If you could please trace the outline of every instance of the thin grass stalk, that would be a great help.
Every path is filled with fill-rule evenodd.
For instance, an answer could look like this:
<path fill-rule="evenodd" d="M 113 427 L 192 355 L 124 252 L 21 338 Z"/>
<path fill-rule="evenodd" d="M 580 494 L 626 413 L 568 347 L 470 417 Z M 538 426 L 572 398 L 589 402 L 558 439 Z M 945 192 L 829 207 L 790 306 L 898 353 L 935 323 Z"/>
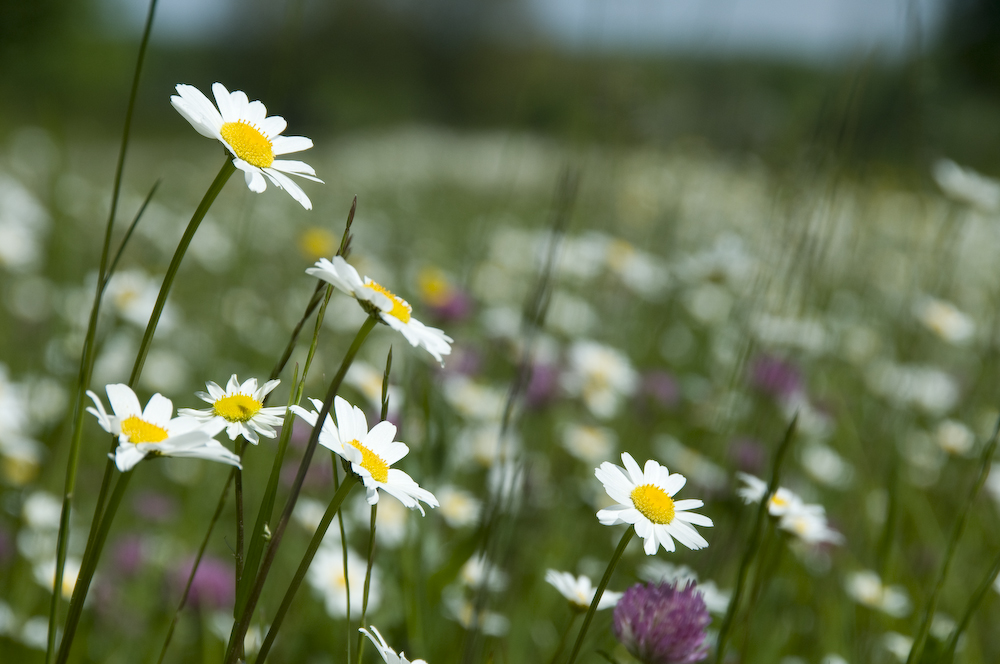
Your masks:
<path fill-rule="evenodd" d="M 277 523 L 242 611 L 239 619 L 234 625 L 227 651 L 225 662 L 229 664 L 235 664 L 237 651 L 236 644 L 244 638 L 267 576 L 281 543 L 286 528 L 299 495 L 322 429 L 322 424 L 329 413 L 334 399 L 350 366 L 363 343 L 379 319 L 371 314 L 359 330 L 331 383 L 311 435 L 283 511 Z"/>
<path fill-rule="evenodd" d="M 106 288 L 109 283 L 111 278 L 114 273 L 128 243 L 132 236 L 138 224 L 159 187 L 163 179 L 158 179 L 151 188 L 126 231 L 112 260 L 103 278 L 102 293 Z"/>
<path fill-rule="evenodd" d="M 998 554 L 989 570 L 971 597 L 959 622 L 949 639 L 939 660 L 941 663 L 950 664 L 953 660 L 959 639 L 968 627 L 972 617 L 984 598 L 992 589 L 1000 570 L 1000 554 Z"/>
<path fill-rule="evenodd" d="M 899 461 L 893 451 L 893 458 L 894 462 L 890 464 L 889 479 L 889 493 L 885 521 L 878 545 L 877 554 L 876 569 L 881 579 L 886 579 L 889 565 L 896 526 L 898 520 L 900 483 L 899 478 Z"/>
<path fill-rule="evenodd" d="M 936 608 L 938 598 L 943 587 L 974 502 L 989 474 L 993 455 L 1000 437 L 1000 419 L 999 417 L 992 436 L 982 454 L 980 464 L 980 473 L 954 523 L 948 542 L 944 558 L 930 596 L 919 628 L 913 642 L 906 664 L 913 664 L 920 661 Z"/>
<path fill-rule="evenodd" d="M 235 577 L 234 588 L 240 586 L 244 570 L 244 537 L 245 539 L 242 468 L 234 468 L 235 474 L 234 496 L 236 513 L 235 517 L 236 537 L 236 549 L 234 553 L 235 563 Z M 242 459 L 246 446 L 245 440 L 242 435 L 237 440 L 235 453 Z M 244 645 L 241 641 L 238 645 L 239 659 L 245 659 L 245 652 Z M 233 618 L 236 619 L 236 604 L 234 601 L 234 609 Z"/>
<path fill-rule="evenodd" d="M 346 637 L 345 642 L 347 651 L 345 662 L 352 662 L 351 638 L 353 634 L 351 627 L 351 614 L 350 585 L 348 561 L 348 553 L 346 532 L 342 511 L 337 514 L 342 552 L 342 564 L 346 601 Z M 339 473 L 337 467 L 341 461 L 336 453 L 331 452 L 331 458 L 333 466 L 333 474 L 335 486 L 339 488 Z M 350 470 L 345 467 L 345 478 L 350 476 Z"/>
<path fill-rule="evenodd" d="M 359 627 L 366 627 L 365 622 L 369 598 L 371 575 L 373 567 L 375 547 L 376 520 L 378 503 L 371 506 L 370 533 L 368 547 L 368 556 L 365 580 L 363 588 L 362 609 L 359 621 Z M 356 664 L 361 664 L 365 645 L 363 633 L 359 630 L 357 634 L 356 659 Z"/>
<path fill-rule="evenodd" d="M 244 606 L 250 583 L 255 576 L 265 544 L 264 536 L 271 519 L 283 461 L 294 423 L 294 413 L 287 409 L 301 401 L 306 379 L 317 347 L 319 334 L 333 290 L 332 286 L 327 286 L 317 318 L 311 342 L 300 380 L 297 376 L 297 367 L 293 379 L 282 427 L 277 453 L 272 463 L 271 471 L 251 535 L 243 573 L 237 587 L 236 601 L 234 605 L 234 618 Z"/>
<path fill-rule="evenodd" d="M 335 514 L 339 514 L 341 506 L 346 497 L 358 482 L 357 476 L 348 475 L 336 491 L 315 532 L 312 537 L 305 553 L 287 589 L 280 605 L 272 620 L 271 624 L 255 660 L 255 664 L 263 664 L 269 652 L 294 597 L 311 564 L 327 532 Z"/>
<path fill-rule="evenodd" d="M 216 508 L 195 558 L 180 600 L 171 620 L 160 654 L 157 660 L 157 664 L 162 664 L 169 646 L 181 612 L 186 603 L 197 570 L 203 557 L 215 525 L 220 518 L 225 505 L 229 489 L 234 479 L 237 470 L 234 466 L 229 474 L 222 491 Z"/>
<path fill-rule="evenodd" d="M 595 614 L 599 603 L 614 571 L 624 552 L 629 542 L 635 533 L 634 527 L 630 525 L 624 534 L 605 571 L 586 614 L 567 664 L 574 664 L 582 647 L 584 639 Z"/>
<path fill-rule="evenodd" d="M 129 471 L 121 474 L 110 497 L 95 540 L 94 546 L 89 557 L 85 555 L 72 596 L 63 635 L 56 658 L 56 664 L 63 664 L 67 661 L 86 597 L 101 553 L 115 516 L 134 471 Z"/>
<path fill-rule="evenodd" d="M 569 635 L 580 613 L 579 611 L 573 610 L 570 620 L 562 634 L 552 657 L 550 660 L 550 664 L 555 664 L 565 647 Z"/>
<path fill-rule="evenodd" d="M 725 653 L 725 649 L 733 622 L 743 595 L 749 570 L 758 552 L 768 511 L 768 502 L 779 486 L 781 467 L 793 439 L 798 417 L 796 412 L 790 423 L 772 464 L 771 475 L 767 491 L 760 501 L 750 539 L 741 559 L 735 588 L 720 629 L 717 642 L 716 663 L 722 664 Z"/>
<path fill-rule="evenodd" d="M 109 276 L 117 262 L 117 256 L 108 270 L 111 241 L 123 177 L 125 158 L 127 151 L 138 88 L 158 0 L 151 0 L 139 48 L 133 80 L 126 111 L 122 138 L 114 178 L 110 209 L 100 259 L 97 282 L 80 364 L 73 420 L 73 428 L 67 465 L 57 543 L 54 587 L 48 619 L 48 630 L 45 663 L 50 664 L 55 650 L 56 628 L 67 550 L 69 525 L 81 446 L 86 393 L 91 379 L 95 359 L 96 333 L 103 293 Z M 145 202 L 132 226 L 134 227 L 145 208 Z M 122 242 L 122 249 L 130 236 L 128 232 Z M 147 203 L 154 193 L 150 192 Z"/>

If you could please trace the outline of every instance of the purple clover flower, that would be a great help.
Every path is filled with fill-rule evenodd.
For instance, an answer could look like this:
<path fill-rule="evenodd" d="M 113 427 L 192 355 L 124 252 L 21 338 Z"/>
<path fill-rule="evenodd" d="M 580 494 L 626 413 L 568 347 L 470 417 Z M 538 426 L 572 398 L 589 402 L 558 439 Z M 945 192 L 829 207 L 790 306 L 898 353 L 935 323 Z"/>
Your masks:
<path fill-rule="evenodd" d="M 206 554 L 202 559 L 194 577 L 188 599 L 188 605 L 212 609 L 221 609 L 232 605 L 235 600 L 235 580 L 232 564 Z M 194 563 L 193 556 L 183 561 L 172 570 L 169 580 L 178 597 L 183 590 Z"/>
<path fill-rule="evenodd" d="M 711 620 L 701 593 L 697 591 L 695 583 L 690 580 L 682 590 L 678 590 L 678 583 L 636 584 L 626 591 L 614 610 L 612 630 L 617 639 L 626 647 L 631 654 L 645 664 L 688 664 L 701 661 L 707 657 L 706 630 Z"/>
<path fill-rule="evenodd" d="M 801 373 L 795 365 L 778 357 L 765 355 L 756 358 L 750 363 L 749 382 L 751 386 L 768 395 L 778 399 L 787 398 L 803 389 L 803 381 Z"/>

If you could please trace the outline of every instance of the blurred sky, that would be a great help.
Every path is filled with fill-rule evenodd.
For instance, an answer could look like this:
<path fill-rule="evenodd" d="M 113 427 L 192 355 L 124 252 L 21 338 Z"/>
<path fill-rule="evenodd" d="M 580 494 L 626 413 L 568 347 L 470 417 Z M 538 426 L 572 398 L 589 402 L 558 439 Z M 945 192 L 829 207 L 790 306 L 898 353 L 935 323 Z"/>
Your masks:
<path fill-rule="evenodd" d="M 941 21 L 946 0 L 509 0 L 507 6 L 515 6 L 519 15 L 537 34 L 568 50 L 635 51 L 681 53 L 703 56 L 751 54 L 812 61 L 836 60 L 873 51 L 891 58 L 903 54 L 919 41 L 925 44 L 933 40 Z M 160 0 L 155 38 L 170 42 L 201 42 L 226 32 L 228 27 L 247 20 L 246 5 L 239 0 Z M 108 30 L 119 35 L 139 33 L 148 5 L 147 0 L 97 0 L 101 19 Z M 381 0 L 386 4 L 406 7 L 407 0 Z M 275 19 L 264 11 L 258 20 L 265 22 Z M 438 6 L 447 11 L 450 3 L 438 1 Z M 278 13 L 279 2 L 270 8 Z"/>

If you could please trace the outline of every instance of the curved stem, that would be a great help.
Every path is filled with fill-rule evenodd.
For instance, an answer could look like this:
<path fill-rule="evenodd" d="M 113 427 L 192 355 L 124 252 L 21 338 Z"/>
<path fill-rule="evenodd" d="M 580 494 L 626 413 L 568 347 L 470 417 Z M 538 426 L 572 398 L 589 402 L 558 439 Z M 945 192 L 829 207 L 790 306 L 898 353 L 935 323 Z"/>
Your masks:
<path fill-rule="evenodd" d="M 577 618 L 580 614 L 580 612 L 574 610 L 572 613 L 571 618 L 561 636 L 560 640 L 554 653 L 550 660 L 550 664 L 555 664 L 559 657 L 563 651 L 570 632 L 575 624 Z"/>
<path fill-rule="evenodd" d="M 263 664 L 266 658 L 289 607 L 316 554 L 327 532 L 335 514 L 339 513 L 343 501 L 357 482 L 357 477 L 349 474 L 336 492 L 322 518 L 313 536 L 277 611 L 275 615 L 255 660 L 255 664 Z"/>
<path fill-rule="evenodd" d="M 962 618 L 950 637 L 939 661 L 946 662 L 952 662 L 959 639 L 969 625 L 972 616 L 992 587 L 1000 571 L 1000 554 L 995 559 L 991 567 L 970 599 Z"/>
<path fill-rule="evenodd" d="M 362 610 L 359 622 L 360 627 L 365 627 L 365 621 L 369 598 L 371 576 L 374 559 L 377 510 L 378 504 L 371 505 L 370 531 L 367 566 L 363 592 Z M 363 634 L 359 629 L 357 637 L 356 660 L 356 664 L 361 664 L 364 647 Z"/>
<path fill-rule="evenodd" d="M 633 526 L 629 526 L 622 538 L 605 571 L 586 614 L 567 664 L 574 664 L 581 649 L 586 634 L 597 610 L 598 605 L 616 567 L 635 531 Z"/>
<path fill-rule="evenodd" d="M 56 659 L 56 664 L 63 664 L 67 661 L 75 633 L 96 567 L 112 523 L 134 471 L 130 471 L 121 474 L 110 497 L 89 557 L 85 554 L 71 600 L 63 636 Z"/>

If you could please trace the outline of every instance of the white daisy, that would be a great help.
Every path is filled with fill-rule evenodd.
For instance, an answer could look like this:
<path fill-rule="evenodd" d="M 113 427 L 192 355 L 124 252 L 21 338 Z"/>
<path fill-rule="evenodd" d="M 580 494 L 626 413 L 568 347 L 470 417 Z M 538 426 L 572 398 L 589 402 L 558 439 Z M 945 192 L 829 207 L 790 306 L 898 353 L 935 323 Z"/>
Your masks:
<path fill-rule="evenodd" d="M 118 437 L 119 445 L 114 454 L 115 463 L 120 471 L 127 472 L 148 455 L 202 458 L 241 467 L 239 457 L 211 438 L 222 429 L 212 425 L 205 426 L 196 420 L 186 417 L 172 418 L 173 406 L 170 400 L 157 393 L 152 396 L 144 410 L 132 389 L 124 384 L 109 384 L 106 389 L 114 416 L 107 414 L 98 396 L 91 391 L 86 392 L 94 402 L 96 407 L 86 409 L 97 418 L 101 427 Z"/>
<path fill-rule="evenodd" d="M 582 612 L 588 610 L 593 600 L 596 590 L 589 577 L 582 575 L 576 578 L 570 572 L 562 572 L 552 569 L 548 569 L 544 580 L 555 587 L 569 602 L 573 610 Z M 598 603 L 597 611 L 615 606 L 624 593 L 605 590 Z"/>
<path fill-rule="evenodd" d="M 315 557 L 307 572 L 307 580 L 316 594 L 323 600 L 328 614 L 334 618 L 342 618 L 348 614 L 348 594 L 350 597 L 350 613 L 357 615 L 361 612 L 363 601 L 363 589 L 367 573 L 367 561 L 352 550 L 348 549 L 347 578 L 344 574 L 343 554 L 340 542 L 326 538 L 318 550 Z M 373 567 L 370 579 L 368 606 L 369 611 L 375 611 L 381 602 L 381 573 L 378 567 Z"/>
<path fill-rule="evenodd" d="M 336 453 L 351 463 L 353 471 L 361 477 L 367 491 L 367 502 L 373 506 L 379 501 L 379 488 L 396 497 L 408 509 L 416 509 L 425 514 L 419 500 L 432 507 L 439 507 L 438 501 L 432 493 L 420 487 L 404 472 L 390 466 L 408 454 L 408 446 L 401 442 L 394 441 L 396 426 L 387 421 L 379 422 L 369 431 L 364 411 L 338 396 L 334 402 L 337 424 L 328 416 L 321 429 L 319 443 Z M 308 411 L 298 406 L 291 406 L 294 412 L 315 427 L 322 401 L 311 399 L 316 411 Z"/>
<path fill-rule="evenodd" d="M 220 83 L 215 83 L 212 88 L 218 108 L 198 89 L 190 85 L 178 84 L 176 88 L 178 95 L 171 96 L 171 104 L 201 135 L 221 141 L 234 156 L 233 164 L 244 173 L 247 187 L 258 194 L 266 189 L 265 174 L 276 187 L 285 190 L 308 211 L 313 205 L 299 186 L 285 174 L 293 174 L 318 183 L 314 169 L 301 161 L 275 159 L 276 156 L 306 150 L 313 146 L 312 141 L 304 136 L 280 136 L 286 127 L 286 121 L 280 116 L 266 116 L 266 107 L 259 101 L 250 102 L 243 91 L 230 92 Z"/>
<path fill-rule="evenodd" d="M 881 611 L 891 616 L 899 618 L 906 616 L 909 612 L 911 607 L 908 594 L 902 586 L 894 585 L 884 585 L 878 574 L 869 570 L 849 573 L 845 580 L 845 586 L 848 593 L 856 602 Z"/>
<path fill-rule="evenodd" d="M 370 626 L 375 635 L 364 628 L 359 628 L 360 632 L 364 633 L 375 646 L 382 658 L 386 664 L 427 664 L 424 660 L 420 659 L 409 661 L 402 651 L 397 655 L 395 651 L 389 647 L 384 639 L 375 626 Z"/>
<path fill-rule="evenodd" d="M 332 261 L 324 258 L 316 262 L 315 266 L 307 269 L 307 273 L 330 283 L 343 292 L 357 299 L 369 313 L 377 313 L 385 324 L 401 333 L 412 346 L 422 346 L 439 362 L 443 364 L 442 356 L 450 354 L 452 339 L 440 329 L 426 326 L 411 316 L 412 310 L 411 305 L 381 285 L 367 277 L 362 279 L 356 270 L 340 256 L 335 256 Z"/>
<path fill-rule="evenodd" d="M 285 407 L 264 407 L 263 403 L 266 397 L 281 381 L 272 379 L 259 388 L 255 377 L 240 384 L 236 374 L 232 374 L 225 390 L 213 381 L 206 382 L 207 392 L 196 392 L 196 396 L 213 406 L 209 409 L 200 410 L 186 408 L 177 410 L 179 415 L 190 417 L 202 423 L 212 422 L 225 428 L 231 441 L 241 434 L 249 442 L 256 445 L 259 441 L 258 434 L 270 438 L 276 438 L 276 433 L 272 426 L 280 425 L 285 411 Z"/>
<path fill-rule="evenodd" d="M 802 503 L 789 510 L 781 516 L 778 522 L 779 528 L 791 533 L 804 543 L 810 545 L 829 544 L 838 545 L 843 544 L 844 538 L 842 534 L 829 527 L 824 506 L 817 504 L 806 504 Z"/>
<path fill-rule="evenodd" d="M 599 511 L 596 515 L 603 525 L 629 524 L 634 526 L 637 534 L 645 540 L 644 549 L 647 555 L 654 555 L 661 544 L 668 551 L 675 551 L 674 537 L 691 550 L 708 547 L 708 543 L 691 525 L 714 526 L 708 517 L 688 511 L 703 506 L 703 501 L 695 499 L 674 501 L 672 497 L 684 486 L 686 480 L 681 474 L 673 474 L 654 460 L 648 460 L 643 470 L 628 452 L 621 455 L 625 468 L 606 462 L 595 470 L 595 475 L 603 484 L 609 496 L 620 504 Z"/>

